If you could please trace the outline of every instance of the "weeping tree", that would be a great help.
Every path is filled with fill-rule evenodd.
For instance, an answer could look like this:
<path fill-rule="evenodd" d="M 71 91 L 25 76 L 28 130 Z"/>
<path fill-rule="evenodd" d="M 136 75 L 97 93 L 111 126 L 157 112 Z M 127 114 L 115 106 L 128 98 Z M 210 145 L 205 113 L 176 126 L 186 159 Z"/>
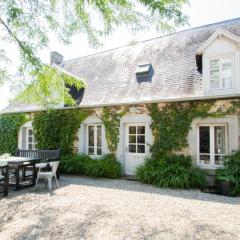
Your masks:
<path fill-rule="evenodd" d="M 49 42 L 49 36 L 54 33 L 57 38 L 66 44 L 70 44 L 73 36 L 80 33 L 86 34 L 91 45 L 98 46 L 101 42 L 101 37 L 111 34 L 114 29 L 123 24 L 133 31 L 149 28 L 149 26 L 154 26 L 157 30 L 166 31 L 170 31 L 179 26 L 187 23 L 187 17 L 182 11 L 182 7 L 186 4 L 188 4 L 188 0 L 94 0 L 87 1 L 83 0 L 0 0 L 0 84 L 13 81 L 13 79 L 17 79 L 18 89 L 25 88 L 18 96 L 17 100 L 31 101 L 45 106 L 49 104 L 51 105 L 64 98 L 69 105 L 74 105 L 75 101 L 70 96 L 68 87 L 73 85 L 78 89 L 84 87 L 84 83 L 70 74 L 55 67 L 53 68 L 44 64 L 39 57 L 38 52 L 48 46 Z M 20 61 L 17 72 L 18 75 L 13 78 L 7 66 L 15 64 L 6 50 L 10 43 L 18 50 Z M 52 94 L 53 89 L 59 94 Z"/>

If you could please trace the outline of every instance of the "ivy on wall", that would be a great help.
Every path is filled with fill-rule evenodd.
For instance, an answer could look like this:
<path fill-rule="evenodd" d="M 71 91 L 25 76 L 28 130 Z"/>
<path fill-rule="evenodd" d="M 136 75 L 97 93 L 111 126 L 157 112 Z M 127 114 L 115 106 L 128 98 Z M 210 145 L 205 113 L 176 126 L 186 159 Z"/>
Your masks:
<path fill-rule="evenodd" d="M 197 102 L 171 103 L 166 104 L 161 108 L 158 107 L 158 104 L 149 104 L 148 109 L 149 113 L 152 119 L 151 127 L 154 138 L 154 142 L 151 147 L 151 151 L 153 158 L 166 155 L 175 151 L 179 151 L 186 147 L 187 147 L 187 136 L 191 128 L 191 124 L 194 118 L 199 117 L 203 118 L 212 115 L 213 117 L 214 113 L 208 113 L 210 109 L 214 104 L 214 101 L 201 101 Z"/>
<path fill-rule="evenodd" d="M 27 120 L 25 114 L 19 113 L 15 113 L 11 114 L 6 114 L 0 115 L 0 154 L 9 153 L 12 155 L 15 155 L 16 150 L 18 146 L 18 133 L 20 128 Z"/>
<path fill-rule="evenodd" d="M 91 114 L 91 110 L 86 110 L 72 109 L 70 110 L 48 110 L 50 111 L 36 113 L 33 119 L 33 127 L 34 135 L 36 140 L 37 148 L 42 149 L 56 149 L 60 148 L 63 154 L 71 153 L 72 151 L 73 143 L 80 125 L 83 120 Z"/>
<path fill-rule="evenodd" d="M 104 107 L 103 110 L 102 114 L 100 117 L 102 120 L 105 127 L 106 137 L 106 139 L 108 146 L 109 151 L 115 155 L 116 155 L 117 148 L 119 140 L 119 135 L 120 121 L 123 116 L 128 112 L 128 108 L 126 107 L 122 109 L 121 107 L 117 108 Z"/>

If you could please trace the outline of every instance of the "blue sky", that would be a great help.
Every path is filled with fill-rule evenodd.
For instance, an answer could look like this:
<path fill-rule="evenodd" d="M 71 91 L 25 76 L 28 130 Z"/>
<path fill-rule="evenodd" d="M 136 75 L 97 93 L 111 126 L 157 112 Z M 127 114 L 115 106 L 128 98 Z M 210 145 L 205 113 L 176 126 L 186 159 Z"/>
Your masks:
<path fill-rule="evenodd" d="M 139 41 L 155 37 L 160 35 L 160 34 L 151 29 L 147 31 L 139 32 L 135 34 L 128 32 L 126 28 L 122 27 L 115 30 L 115 32 L 104 40 L 102 48 L 94 49 L 88 46 L 88 42 L 86 36 L 82 35 L 75 36 L 73 40 L 71 45 L 65 46 L 59 42 L 53 36 L 50 40 L 49 48 L 42 51 L 40 55 L 43 60 L 47 63 L 49 62 L 49 51 L 57 51 L 64 55 L 64 59 L 70 59 L 89 54 L 107 49 L 110 49 L 119 46 L 125 45 L 133 40 Z M 199 26 L 212 23 L 234 18 L 240 17 L 240 0 L 190 0 L 190 6 L 185 6 L 184 11 L 189 17 L 189 25 L 177 30 L 181 30 L 187 28 Z M 9 99 L 13 94 L 6 85 L 0 88 L 0 110 L 7 106 Z M 17 55 L 13 61 L 18 62 Z"/>

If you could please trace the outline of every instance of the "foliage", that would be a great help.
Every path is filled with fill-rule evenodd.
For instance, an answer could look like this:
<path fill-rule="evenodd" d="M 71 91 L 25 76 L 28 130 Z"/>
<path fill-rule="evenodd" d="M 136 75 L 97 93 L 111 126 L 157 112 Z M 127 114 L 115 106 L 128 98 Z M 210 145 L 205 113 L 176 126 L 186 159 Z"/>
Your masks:
<path fill-rule="evenodd" d="M 197 117 L 201 117 L 203 118 L 209 116 L 208 112 L 215 101 L 203 101 L 201 102 L 195 102 L 173 103 L 169 103 L 160 109 L 157 104 L 152 104 L 148 106 L 148 109 L 153 122 L 152 121 L 151 127 L 154 137 L 154 143 L 151 147 L 151 152 L 154 159 L 157 159 L 159 156 L 166 155 L 175 151 L 181 150 L 187 146 L 187 136 L 189 131 L 191 127 L 192 120 Z"/>
<path fill-rule="evenodd" d="M 85 83 L 81 80 L 73 76 L 69 73 L 63 72 L 64 71 L 56 66 L 52 67 L 44 65 L 40 70 L 36 71 L 32 71 L 31 75 L 32 75 L 35 80 L 31 82 L 28 86 L 23 89 L 15 99 L 15 101 L 18 101 L 32 104 L 34 103 L 47 108 L 57 106 L 64 101 L 64 105 L 72 106 L 76 105 L 76 100 L 72 98 L 69 92 L 70 87 L 74 87 L 78 90 L 85 87 Z"/>
<path fill-rule="evenodd" d="M 74 140 L 76 136 L 77 131 L 82 121 L 90 114 L 90 110 L 70 109 L 72 110 L 48 110 L 50 111 L 36 113 L 33 119 L 33 127 L 34 135 L 36 140 L 37 148 L 42 149 L 56 149 L 60 148 L 63 154 L 71 153 Z"/>
<path fill-rule="evenodd" d="M 106 155 L 99 159 L 93 159 L 86 155 L 69 154 L 61 157 L 61 168 L 64 173 L 77 174 L 81 174 L 94 177 L 115 178 L 120 178 L 121 176 L 121 164 L 118 162 L 113 154 L 110 154 Z"/>
<path fill-rule="evenodd" d="M 30 83 L 30 87 L 35 81 L 39 81 L 36 75 L 29 81 L 29 73 L 43 70 L 43 64 L 39 57 L 39 51 L 49 46 L 49 36 L 54 34 L 61 41 L 66 44 L 70 44 L 72 37 L 77 34 L 82 33 L 86 34 L 90 43 L 94 46 L 99 45 L 101 37 L 108 35 L 119 25 L 125 25 L 134 31 L 145 28 L 146 29 L 151 25 L 163 30 L 170 30 L 187 22 L 187 18 L 182 12 L 183 5 L 187 4 L 188 0 L 162 0 L 158 1 L 146 0 L 140 0 L 136 2 L 128 0 L 100 1 L 87 1 L 77 0 L 73 1 L 57 0 L 52 0 L 48 1 L 42 0 L 35 1 L 35 0 L 22 1 L 14 0 L 1 1 L 0 8 L 0 25 L 1 47 L 0 52 L 4 53 L 2 58 L 0 54 L 0 76 L 6 80 L 9 72 L 3 63 L 7 58 L 8 52 L 4 52 L 3 49 L 9 49 L 9 43 L 17 46 L 21 60 L 21 63 L 17 71 L 21 78 L 23 86 Z M 43 87 L 43 94 L 47 86 L 53 86 L 57 82 L 49 78 L 50 82 L 45 85 L 37 84 L 38 87 Z M 137 2 L 138 7 L 134 6 Z M 18 85 L 20 80 L 18 79 Z"/>
<path fill-rule="evenodd" d="M 13 155 L 15 154 L 18 144 L 18 133 L 21 126 L 23 124 L 27 121 L 26 120 L 25 114 L 21 114 L 17 113 L 15 114 L 6 114 L 0 115 L 0 154 L 9 153 Z"/>
<path fill-rule="evenodd" d="M 182 188 L 186 189 L 191 188 L 204 188 L 206 185 L 206 179 L 204 173 L 200 169 L 191 167 L 192 163 L 192 160 L 190 156 L 178 155 L 171 154 L 156 160 L 150 159 L 146 160 L 146 163 L 138 168 L 136 173 L 137 179 L 145 183 L 153 184 L 159 187 L 170 188 Z"/>
<path fill-rule="evenodd" d="M 109 150 L 112 154 L 116 154 L 118 144 L 119 140 L 119 136 L 120 120 L 127 112 L 128 110 L 129 109 L 125 107 L 123 110 L 120 108 L 116 108 L 104 107 L 103 110 L 103 114 L 102 112 L 101 118 L 105 127 L 106 135 L 106 140 L 108 144 L 108 148 Z"/>
<path fill-rule="evenodd" d="M 233 154 L 226 157 L 224 163 L 224 168 L 218 169 L 216 172 L 216 177 L 218 181 L 228 181 L 232 183 L 233 187 L 231 194 L 235 196 L 238 195 L 240 195 L 240 151 L 237 151 L 237 152 Z"/>
<path fill-rule="evenodd" d="M 85 174 L 85 168 L 86 162 L 89 162 L 93 160 L 87 155 L 80 154 L 82 155 L 74 154 L 66 154 L 61 156 L 61 162 L 60 169 L 61 167 L 61 172 L 69 174 Z"/>

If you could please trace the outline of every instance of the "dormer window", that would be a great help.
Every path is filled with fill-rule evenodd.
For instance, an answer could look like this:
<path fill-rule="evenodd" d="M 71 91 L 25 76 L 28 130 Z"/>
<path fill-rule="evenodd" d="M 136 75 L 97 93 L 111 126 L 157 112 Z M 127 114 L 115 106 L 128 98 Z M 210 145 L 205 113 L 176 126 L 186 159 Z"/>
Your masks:
<path fill-rule="evenodd" d="M 147 63 L 145 64 L 140 64 L 137 69 L 136 74 L 139 75 L 148 74 L 150 71 L 151 67 L 151 63 Z"/>
<path fill-rule="evenodd" d="M 153 74 L 153 69 L 151 63 L 147 63 L 143 64 L 139 64 L 135 73 L 136 73 L 136 76 L 137 80 L 139 83 L 144 82 L 151 82 Z"/>
<path fill-rule="evenodd" d="M 224 89 L 231 88 L 232 86 L 232 58 L 230 57 L 225 57 L 223 58 L 215 58 L 210 60 L 210 89 Z"/>

